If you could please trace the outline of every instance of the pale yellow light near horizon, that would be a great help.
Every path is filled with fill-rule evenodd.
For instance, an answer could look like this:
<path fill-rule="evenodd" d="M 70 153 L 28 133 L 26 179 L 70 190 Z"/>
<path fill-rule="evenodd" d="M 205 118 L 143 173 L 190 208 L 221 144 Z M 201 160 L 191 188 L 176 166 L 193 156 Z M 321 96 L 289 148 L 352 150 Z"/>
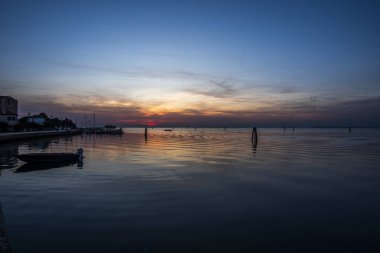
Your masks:
<path fill-rule="evenodd" d="M 112 87 L 107 93 L 103 93 L 88 95 L 83 95 L 83 99 L 72 98 L 71 96 L 61 96 L 54 101 L 68 107 L 88 108 L 91 110 L 110 109 L 137 108 L 145 115 L 164 115 L 168 113 L 180 113 L 184 115 L 200 114 L 205 115 L 222 115 L 229 112 L 248 111 L 254 111 L 264 107 L 268 107 L 268 101 L 263 100 L 264 94 L 258 93 L 254 96 L 247 93 L 241 92 L 231 96 L 218 97 L 205 94 L 178 90 L 168 91 L 162 91 L 158 89 L 152 89 L 136 91 L 129 97 L 127 92 L 123 94 L 112 92 Z M 247 96 L 249 98 L 241 99 L 242 96 Z"/>

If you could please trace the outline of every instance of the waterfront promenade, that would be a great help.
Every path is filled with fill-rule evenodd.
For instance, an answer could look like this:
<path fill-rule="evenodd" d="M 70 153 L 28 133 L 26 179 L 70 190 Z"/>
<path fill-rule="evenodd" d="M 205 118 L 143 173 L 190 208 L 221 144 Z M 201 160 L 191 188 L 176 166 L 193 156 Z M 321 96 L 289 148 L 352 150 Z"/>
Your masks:
<path fill-rule="evenodd" d="M 4 133 L 0 133 L 0 142 L 25 139 L 40 137 L 47 137 L 52 136 L 67 135 L 78 134 L 82 132 L 79 130 L 58 130 L 56 131 L 43 131 L 23 132 L 16 132 Z"/>

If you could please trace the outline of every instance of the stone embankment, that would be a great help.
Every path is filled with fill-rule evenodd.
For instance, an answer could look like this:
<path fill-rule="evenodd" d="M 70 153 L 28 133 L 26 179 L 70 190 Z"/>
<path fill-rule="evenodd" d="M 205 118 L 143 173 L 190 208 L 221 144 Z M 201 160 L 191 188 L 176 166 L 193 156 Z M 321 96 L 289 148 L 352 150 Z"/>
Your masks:
<path fill-rule="evenodd" d="M 82 132 L 79 130 L 59 130 L 57 131 L 45 131 L 25 132 L 18 132 L 4 133 L 0 133 L 0 142 L 25 139 L 41 137 L 59 136 L 62 135 L 69 135 L 78 134 Z"/>

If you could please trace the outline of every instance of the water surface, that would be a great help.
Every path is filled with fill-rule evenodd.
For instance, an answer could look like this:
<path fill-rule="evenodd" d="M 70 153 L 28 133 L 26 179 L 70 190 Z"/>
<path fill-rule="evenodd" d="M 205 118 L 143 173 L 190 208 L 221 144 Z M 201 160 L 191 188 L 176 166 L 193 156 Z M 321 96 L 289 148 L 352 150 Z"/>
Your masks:
<path fill-rule="evenodd" d="M 160 129 L 149 129 L 148 139 L 143 138 L 144 129 L 126 129 L 123 136 L 104 136 L 82 135 L 50 139 L 42 139 L 0 144 L 0 203 L 11 248 L 16 252 L 255 252 L 380 252 L 380 140 L 380 131 L 376 129 L 354 129 L 351 134 L 345 129 L 290 129 L 259 129 L 259 140 L 257 148 L 252 147 L 250 129 L 175 129 L 171 133 Z M 22 171 L 23 163 L 14 158 L 15 154 L 35 152 L 70 152 L 83 147 L 85 157 L 83 166 L 74 165 L 55 168 L 32 167 Z"/>

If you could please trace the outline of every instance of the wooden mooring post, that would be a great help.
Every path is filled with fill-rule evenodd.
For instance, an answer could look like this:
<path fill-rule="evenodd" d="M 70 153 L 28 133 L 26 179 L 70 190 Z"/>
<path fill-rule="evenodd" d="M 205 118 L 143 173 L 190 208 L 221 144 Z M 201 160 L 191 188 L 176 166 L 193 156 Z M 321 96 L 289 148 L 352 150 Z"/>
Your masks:
<path fill-rule="evenodd" d="M 147 131 L 148 131 L 146 126 L 144 136 L 146 140 L 147 138 Z"/>
<path fill-rule="evenodd" d="M 258 138 L 257 135 L 257 131 L 256 127 L 253 127 L 252 133 L 251 140 L 253 147 L 257 147 Z"/>

